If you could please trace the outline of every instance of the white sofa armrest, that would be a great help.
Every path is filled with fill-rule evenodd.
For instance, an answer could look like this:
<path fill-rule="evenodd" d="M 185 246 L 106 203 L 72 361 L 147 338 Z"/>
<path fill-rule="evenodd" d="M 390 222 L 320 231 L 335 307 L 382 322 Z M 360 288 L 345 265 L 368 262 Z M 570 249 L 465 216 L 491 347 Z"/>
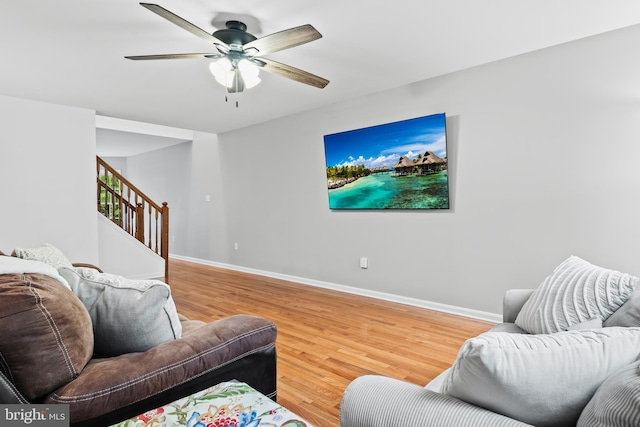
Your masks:
<path fill-rule="evenodd" d="M 503 322 L 508 323 L 514 323 L 521 309 L 534 291 L 533 289 L 510 289 L 505 292 L 505 295 L 503 301 Z"/>
<path fill-rule="evenodd" d="M 523 427 L 529 425 L 451 397 L 440 394 L 416 385 L 385 377 L 372 375 L 356 378 L 347 388 L 343 396 L 340 411 L 340 427 L 390 427 L 409 426 L 432 427 L 458 427 L 463 426 L 486 427 Z"/>

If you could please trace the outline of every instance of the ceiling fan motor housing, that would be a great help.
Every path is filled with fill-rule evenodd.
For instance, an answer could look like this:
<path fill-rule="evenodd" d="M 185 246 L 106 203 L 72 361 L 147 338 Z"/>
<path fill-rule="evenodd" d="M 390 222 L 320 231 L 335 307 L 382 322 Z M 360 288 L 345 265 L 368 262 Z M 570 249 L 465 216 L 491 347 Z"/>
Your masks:
<path fill-rule="evenodd" d="M 232 47 L 236 45 L 242 46 L 257 39 L 256 37 L 246 31 L 247 27 L 245 24 L 239 21 L 232 20 L 226 22 L 226 29 L 222 29 L 215 32 L 212 35 Z"/>

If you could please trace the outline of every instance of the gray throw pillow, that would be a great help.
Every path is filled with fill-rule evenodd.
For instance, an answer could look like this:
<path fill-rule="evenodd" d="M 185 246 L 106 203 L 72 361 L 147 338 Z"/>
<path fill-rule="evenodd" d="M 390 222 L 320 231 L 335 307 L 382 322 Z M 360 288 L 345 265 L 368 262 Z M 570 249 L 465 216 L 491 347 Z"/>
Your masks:
<path fill-rule="evenodd" d="M 68 282 L 72 290 L 84 304 L 90 314 L 93 326 L 95 347 L 94 354 L 98 357 L 114 356 L 126 353 L 145 351 L 159 344 L 181 338 L 181 325 L 169 286 L 159 280 L 131 280 L 117 275 L 102 273 L 90 268 L 62 268 L 58 271 Z"/>
<path fill-rule="evenodd" d="M 627 301 L 606 320 L 604 324 L 605 327 L 617 326 L 630 327 L 640 327 L 640 287 L 638 287 Z"/>
<path fill-rule="evenodd" d="M 637 361 L 620 369 L 604 381 L 583 411 L 577 423 L 577 427 L 609 427 L 632 426 L 640 426 L 640 361 Z"/>

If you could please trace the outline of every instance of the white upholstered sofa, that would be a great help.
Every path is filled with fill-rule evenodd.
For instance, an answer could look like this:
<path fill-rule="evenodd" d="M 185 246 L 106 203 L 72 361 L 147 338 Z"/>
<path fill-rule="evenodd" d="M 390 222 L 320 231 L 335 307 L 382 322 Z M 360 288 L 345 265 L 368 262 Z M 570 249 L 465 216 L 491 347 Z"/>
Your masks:
<path fill-rule="evenodd" d="M 577 257 L 570 257 L 556 268 L 541 284 L 537 290 L 508 290 L 504 297 L 503 322 L 490 331 L 469 340 L 463 345 L 453 366 L 424 387 L 377 375 L 368 375 L 357 378 L 348 386 L 343 396 L 340 412 L 341 427 L 383 427 L 414 426 L 419 427 L 484 426 L 488 427 L 515 426 L 640 426 L 640 289 L 638 277 L 595 266 Z"/>

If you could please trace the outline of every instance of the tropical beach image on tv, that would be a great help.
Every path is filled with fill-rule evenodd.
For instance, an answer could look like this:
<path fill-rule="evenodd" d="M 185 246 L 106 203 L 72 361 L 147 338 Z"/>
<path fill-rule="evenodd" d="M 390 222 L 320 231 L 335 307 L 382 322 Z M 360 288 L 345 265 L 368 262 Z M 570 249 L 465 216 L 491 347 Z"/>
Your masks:
<path fill-rule="evenodd" d="M 359 129 L 324 136 L 327 182 L 330 210 L 350 209 L 449 209 L 449 197 L 446 132 L 446 120 L 445 113 L 442 113 Z"/>

